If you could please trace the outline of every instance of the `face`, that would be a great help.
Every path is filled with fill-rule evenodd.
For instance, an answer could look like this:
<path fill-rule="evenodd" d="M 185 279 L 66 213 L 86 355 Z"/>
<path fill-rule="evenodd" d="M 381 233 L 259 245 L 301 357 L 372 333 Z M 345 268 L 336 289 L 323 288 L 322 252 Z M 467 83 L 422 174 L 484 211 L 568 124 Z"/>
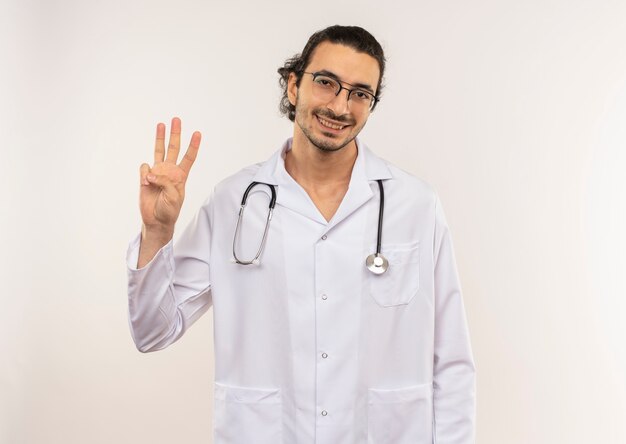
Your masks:
<path fill-rule="evenodd" d="M 312 74 L 303 74 L 298 88 L 294 73 L 289 77 L 288 96 L 291 103 L 296 106 L 294 139 L 302 135 L 313 145 L 323 151 L 337 151 L 351 143 L 365 125 L 370 113 L 369 109 L 358 109 L 348 101 L 348 91 L 342 89 L 337 97 L 321 99 L 315 92 Z M 351 89 L 356 85 L 375 94 L 379 76 L 379 67 L 376 59 L 366 54 L 357 52 L 348 46 L 327 42 L 323 42 L 317 46 L 305 71 L 310 73 L 321 72 L 329 73 L 342 82 L 342 86 Z"/>

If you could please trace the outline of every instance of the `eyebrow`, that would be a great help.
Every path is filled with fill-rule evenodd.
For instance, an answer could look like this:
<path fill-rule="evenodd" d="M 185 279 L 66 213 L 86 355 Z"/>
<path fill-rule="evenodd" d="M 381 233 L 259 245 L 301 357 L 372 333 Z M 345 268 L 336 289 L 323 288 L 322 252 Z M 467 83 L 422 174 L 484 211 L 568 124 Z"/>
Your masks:
<path fill-rule="evenodd" d="M 356 88 L 367 90 L 374 95 L 374 91 L 371 85 L 363 83 L 358 83 L 352 84 L 341 80 L 339 76 L 332 72 L 327 70 L 321 70 L 314 72 L 317 74 L 327 76 L 332 78 L 342 83 L 344 83 Z"/>

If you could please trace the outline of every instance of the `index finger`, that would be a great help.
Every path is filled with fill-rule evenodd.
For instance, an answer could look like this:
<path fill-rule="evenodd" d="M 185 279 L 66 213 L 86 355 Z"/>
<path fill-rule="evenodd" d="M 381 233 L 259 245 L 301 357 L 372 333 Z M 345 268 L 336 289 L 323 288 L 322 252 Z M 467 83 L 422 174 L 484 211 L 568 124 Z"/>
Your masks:
<path fill-rule="evenodd" d="M 165 130 L 165 124 L 161 123 L 158 123 L 157 126 L 155 146 L 154 155 L 154 163 L 163 162 L 164 158 L 165 150 L 164 146 Z"/>
<path fill-rule="evenodd" d="M 187 175 L 188 174 L 197 156 L 201 140 L 201 133 L 197 131 L 193 133 L 193 134 L 188 148 L 179 165 L 181 169 L 183 169 Z"/>

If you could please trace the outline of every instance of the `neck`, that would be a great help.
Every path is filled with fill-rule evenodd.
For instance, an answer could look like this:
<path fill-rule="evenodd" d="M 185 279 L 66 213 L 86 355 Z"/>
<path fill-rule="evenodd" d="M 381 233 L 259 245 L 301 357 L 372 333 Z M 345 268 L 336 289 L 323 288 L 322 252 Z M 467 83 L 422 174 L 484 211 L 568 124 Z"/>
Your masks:
<path fill-rule="evenodd" d="M 285 167 L 288 173 L 305 189 L 323 187 L 349 183 L 353 167 L 357 157 L 357 148 L 356 143 L 353 139 L 349 144 L 336 151 L 322 151 L 314 145 L 302 134 L 295 133 L 293 139 L 292 148 L 287 154 L 285 160 Z"/>

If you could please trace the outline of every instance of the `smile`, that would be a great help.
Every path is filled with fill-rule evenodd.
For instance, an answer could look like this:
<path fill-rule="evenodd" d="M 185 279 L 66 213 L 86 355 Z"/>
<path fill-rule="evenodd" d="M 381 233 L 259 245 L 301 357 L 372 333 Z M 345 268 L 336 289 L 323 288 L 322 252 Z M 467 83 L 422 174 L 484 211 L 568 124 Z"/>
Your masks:
<path fill-rule="evenodd" d="M 317 120 L 319 121 L 321 125 L 327 128 L 333 129 L 336 130 L 340 130 L 344 128 L 349 125 L 342 125 L 336 124 L 324 119 L 321 117 L 316 115 Z"/>

